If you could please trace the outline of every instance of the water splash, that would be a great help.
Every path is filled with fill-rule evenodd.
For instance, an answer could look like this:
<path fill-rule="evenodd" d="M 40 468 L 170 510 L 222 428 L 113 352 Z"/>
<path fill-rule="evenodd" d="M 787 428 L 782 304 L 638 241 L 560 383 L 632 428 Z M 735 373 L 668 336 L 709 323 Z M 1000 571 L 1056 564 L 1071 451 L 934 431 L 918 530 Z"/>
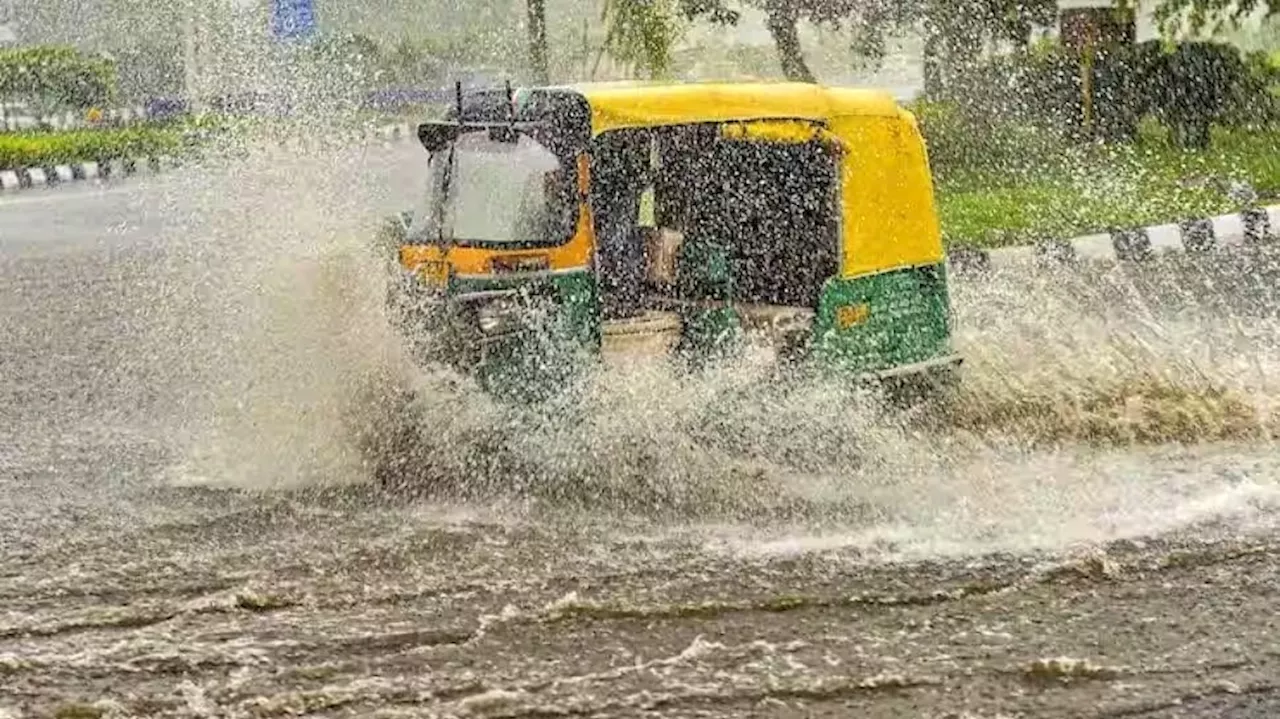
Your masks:
<path fill-rule="evenodd" d="M 1117 525 L 1150 526 L 1149 506 L 1175 517 L 1187 496 L 1159 470 L 1144 466 L 1143 443 L 1234 441 L 1254 449 L 1268 446 L 1275 418 L 1274 303 L 1250 287 L 1228 287 L 1219 275 L 1243 276 L 1231 265 L 1165 267 L 1173 278 L 1112 268 L 1059 273 L 1018 272 L 956 282 L 957 343 L 967 359 L 964 386 L 947 412 L 924 417 L 885 409 L 873 396 L 827 382 L 776 383 L 758 357 L 689 377 L 659 365 L 595 371 L 574 403 L 557 412 L 529 413 L 500 404 L 448 371 L 411 366 L 383 314 L 383 269 L 366 244 L 378 216 L 408 203 L 413 183 L 390 179 L 357 150 L 323 147 L 289 152 L 256 148 L 228 174 L 176 186 L 171 202 L 190 210 L 165 253 L 168 297 L 155 311 L 167 317 L 148 340 L 152 357 L 170 363 L 174 411 L 165 424 L 187 452 L 174 480 L 262 490 L 371 482 L 379 465 L 437 498 L 475 503 L 516 501 L 567 511 L 688 520 L 866 528 L 884 542 L 911 528 L 933 527 L 939 545 L 1014 534 L 1032 542 L 1106 534 Z M 1238 485 L 1207 473 L 1197 502 Z"/>

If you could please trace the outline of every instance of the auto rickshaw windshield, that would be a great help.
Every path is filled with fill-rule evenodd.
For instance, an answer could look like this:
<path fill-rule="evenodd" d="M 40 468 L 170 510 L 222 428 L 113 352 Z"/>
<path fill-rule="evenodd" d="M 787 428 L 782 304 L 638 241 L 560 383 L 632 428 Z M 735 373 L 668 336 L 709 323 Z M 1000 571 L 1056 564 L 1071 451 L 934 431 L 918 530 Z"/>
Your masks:
<path fill-rule="evenodd" d="M 563 161 L 544 145 L 526 133 L 517 133 L 513 142 L 496 139 L 483 129 L 462 134 L 447 148 L 432 154 L 429 163 L 428 186 L 409 233 L 411 240 L 419 242 L 443 241 L 449 244 L 462 246 L 493 245 L 560 245 L 571 237 L 577 221 L 576 184 L 572 162 Z"/>

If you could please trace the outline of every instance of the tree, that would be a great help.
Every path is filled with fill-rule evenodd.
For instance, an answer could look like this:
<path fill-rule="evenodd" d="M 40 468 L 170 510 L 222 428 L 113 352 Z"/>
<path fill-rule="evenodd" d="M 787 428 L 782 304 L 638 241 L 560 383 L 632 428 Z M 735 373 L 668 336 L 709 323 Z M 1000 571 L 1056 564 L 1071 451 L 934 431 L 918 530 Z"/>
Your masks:
<path fill-rule="evenodd" d="M 764 4 L 767 20 L 767 28 L 774 41 L 784 76 L 791 80 L 802 82 L 813 82 L 815 78 L 804 57 L 798 30 L 798 23 L 800 19 L 800 10 L 795 3 L 785 0 L 767 0 Z"/>
<path fill-rule="evenodd" d="M 726 7 L 723 0 L 604 0 L 603 10 L 606 27 L 606 37 L 603 50 L 653 77 L 664 76 L 670 69 L 672 50 L 690 23 L 703 17 L 715 23 L 730 24 L 738 22 L 738 13 Z M 543 85 L 549 81 L 546 6 L 545 0 L 527 0 L 530 63 L 535 81 Z"/>
<path fill-rule="evenodd" d="M 682 33 L 678 9 L 671 0 L 604 0 L 603 13 L 606 35 L 601 52 L 608 51 L 613 57 L 654 78 L 665 76 L 670 70 L 672 49 Z"/>
<path fill-rule="evenodd" d="M 736 23 L 739 14 L 724 7 L 719 0 L 604 0 L 604 22 L 607 29 L 603 50 L 651 78 L 667 77 L 671 68 L 673 49 L 693 22 L 702 17 L 721 23 Z"/>
<path fill-rule="evenodd" d="M 1156 10 L 1156 18 L 1164 33 L 1169 34 L 1185 22 L 1187 29 L 1197 33 L 1207 31 L 1212 32 L 1227 26 L 1235 26 L 1241 20 L 1252 15 L 1259 10 L 1265 10 L 1268 16 L 1280 13 L 1280 0 L 1161 0 Z M 1117 0 L 1117 4 L 1122 7 L 1133 8 L 1138 0 Z"/>
<path fill-rule="evenodd" d="M 940 75 L 940 68 L 949 65 L 961 66 L 975 59 L 986 41 L 992 39 L 1026 42 L 1033 24 L 1051 22 L 1056 12 L 1055 0 L 743 0 L 765 13 L 767 26 L 775 45 L 783 74 L 792 81 L 812 82 L 814 78 L 801 47 L 798 25 L 801 20 L 853 31 L 852 53 L 875 64 L 882 60 L 887 50 L 886 35 L 923 24 L 926 37 L 926 67 L 931 75 Z M 736 21 L 736 14 L 730 14 L 723 0 L 697 0 L 698 12 L 714 21 L 731 23 Z"/>
<path fill-rule="evenodd" d="M 59 46 L 34 46 L 0 50 L 0 98 L 23 98 L 49 108 L 86 108 L 103 105 L 112 101 L 116 93 L 117 78 L 115 63 L 102 56 L 82 53 L 75 48 Z"/>

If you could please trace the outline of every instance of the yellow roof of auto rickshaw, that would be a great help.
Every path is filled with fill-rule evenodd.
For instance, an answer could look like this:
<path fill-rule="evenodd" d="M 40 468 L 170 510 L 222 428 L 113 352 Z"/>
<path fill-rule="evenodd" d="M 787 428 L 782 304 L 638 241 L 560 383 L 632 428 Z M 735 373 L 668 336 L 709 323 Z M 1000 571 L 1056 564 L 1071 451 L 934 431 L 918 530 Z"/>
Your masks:
<path fill-rule="evenodd" d="M 904 111 L 890 92 L 878 89 L 824 86 L 815 84 L 790 82 L 699 82 L 691 83 L 629 82 L 625 81 L 567 85 L 562 88 L 581 94 L 591 107 L 593 135 L 617 129 L 667 126 L 705 122 L 723 122 L 782 119 L 823 121 L 836 117 L 859 116 L 900 117 Z"/>

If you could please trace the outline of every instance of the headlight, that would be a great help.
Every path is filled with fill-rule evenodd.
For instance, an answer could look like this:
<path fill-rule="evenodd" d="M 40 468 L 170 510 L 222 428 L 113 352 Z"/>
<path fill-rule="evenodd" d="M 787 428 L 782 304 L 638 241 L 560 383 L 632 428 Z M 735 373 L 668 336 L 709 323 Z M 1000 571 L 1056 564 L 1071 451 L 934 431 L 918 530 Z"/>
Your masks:
<path fill-rule="evenodd" d="M 522 313 L 519 307 L 506 302 L 492 301 L 483 304 L 477 308 L 477 325 L 482 333 L 487 336 L 494 336 L 506 334 L 521 329 L 521 319 Z"/>
<path fill-rule="evenodd" d="M 478 318 L 478 325 L 481 331 L 485 334 L 494 334 L 501 328 L 505 321 L 504 317 L 498 308 L 490 307 L 484 307 L 479 311 Z"/>

